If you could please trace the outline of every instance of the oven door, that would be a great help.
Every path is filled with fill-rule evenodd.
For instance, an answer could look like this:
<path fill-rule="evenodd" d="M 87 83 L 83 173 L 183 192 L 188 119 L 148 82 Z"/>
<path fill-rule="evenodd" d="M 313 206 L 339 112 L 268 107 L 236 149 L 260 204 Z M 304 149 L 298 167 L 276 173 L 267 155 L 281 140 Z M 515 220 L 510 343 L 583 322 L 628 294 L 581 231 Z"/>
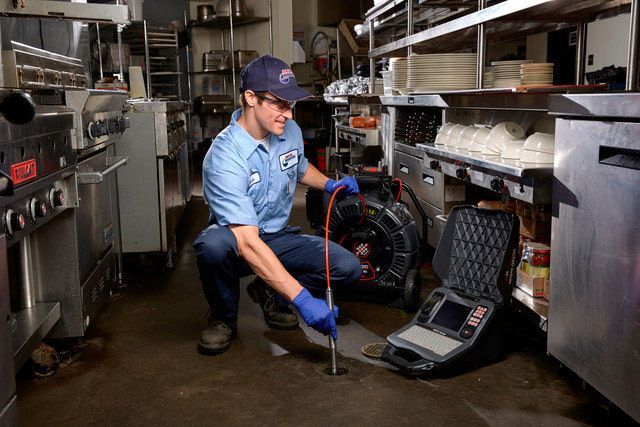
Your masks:
<path fill-rule="evenodd" d="M 110 146 L 105 149 L 81 161 L 78 165 L 78 181 L 79 207 L 76 211 L 76 226 L 78 238 L 78 246 L 81 283 L 85 280 L 99 261 L 105 256 L 114 243 L 114 234 L 117 230 L 114 221 L 117 200 L 114 196 L 116 183 L 115 170 L 126 163 L 126 158 L 120 159 L 114 157 L 114 147 Z"/>

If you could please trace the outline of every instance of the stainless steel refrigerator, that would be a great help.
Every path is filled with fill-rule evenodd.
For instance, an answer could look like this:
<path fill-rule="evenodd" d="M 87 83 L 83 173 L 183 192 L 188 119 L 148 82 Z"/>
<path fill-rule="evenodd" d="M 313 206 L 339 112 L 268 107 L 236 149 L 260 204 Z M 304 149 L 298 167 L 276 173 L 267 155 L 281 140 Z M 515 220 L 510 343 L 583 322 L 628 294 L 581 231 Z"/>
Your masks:
<path fill-rule="evenodd" d="M 640 421 L 640 93 L 561 95 L 551 97 L 550 113 L 557 115 L 554 175 L 554 216 L 552 220 L 551 286 L 549 306 L 548 351 L 628 414 Z"/>

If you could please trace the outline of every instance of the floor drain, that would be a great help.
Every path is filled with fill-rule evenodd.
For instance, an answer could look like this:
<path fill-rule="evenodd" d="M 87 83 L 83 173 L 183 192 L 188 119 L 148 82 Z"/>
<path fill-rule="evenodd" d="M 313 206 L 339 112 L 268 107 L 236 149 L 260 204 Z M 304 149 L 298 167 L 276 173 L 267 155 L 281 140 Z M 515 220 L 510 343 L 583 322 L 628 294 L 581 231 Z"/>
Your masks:
<path fill-rule="evenodd" d="M 323 375 L 331 377 L 336 377 L 345 375 L 349 373 L 349 368 L 346 364 L 338 363 L 337 368 L 337 374 L 333 375 L 331 371 L 331 362 L 325 363 L 320 363 L 315 366 L 315 371 Z"/>
<path fill-rule="evenodd" d="M 371 343 L 363 346 L 361 350 L 364 355 L 370 358 L 375 359 L 381 359 L 382 355 L 384 351 L 387 346 L 387 343 Z"/>

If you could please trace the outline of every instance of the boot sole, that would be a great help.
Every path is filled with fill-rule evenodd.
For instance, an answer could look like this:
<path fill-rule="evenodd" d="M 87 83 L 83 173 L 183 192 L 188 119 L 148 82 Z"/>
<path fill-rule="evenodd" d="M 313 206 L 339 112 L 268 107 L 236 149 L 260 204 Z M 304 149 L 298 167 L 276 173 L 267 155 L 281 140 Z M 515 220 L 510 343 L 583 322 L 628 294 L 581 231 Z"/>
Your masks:
<path fill-rule="evenodd" d="M 299 322 L 295 321 L 297 322 L 289 324 L 278 323 L 271 321 L 266 318 L 265 317 L 265 321 L 267 325 L 271 328 L 281 330 L 293 330 L 298 328 L 299 326 Z"/>
<path fill-rule="evenodd" d="M 217 347 L 215 348 L 206 346 L 200 342 L 198 344 L 198 352 L 203 355 L 216 355 L 221 354 L 225 352 L 230 348 L 231 342 L 230 342 L 225 345 L 221 347 Z"/>

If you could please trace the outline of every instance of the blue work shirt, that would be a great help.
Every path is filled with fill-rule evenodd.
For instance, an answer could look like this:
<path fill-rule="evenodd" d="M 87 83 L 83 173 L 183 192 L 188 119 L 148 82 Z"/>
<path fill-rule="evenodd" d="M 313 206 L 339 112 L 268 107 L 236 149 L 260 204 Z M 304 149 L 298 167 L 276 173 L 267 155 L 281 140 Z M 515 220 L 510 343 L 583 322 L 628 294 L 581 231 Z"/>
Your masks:
<path fill-rule="evenodd" d="M 233 224 L 257 226 L 261 233 L 274 233 L 281 230 L 287 226 L 297 181 L 307 172 L 308 162 L 304 155 L 302 133 L 298 125 L 292 120 L 286 120 L 283 134 L 279 136 L 269 134 L 269 150 L 249 135 L 237 122 L 242 110 L 238 109 L 232 115 L 230 124 L 218 134 L 204 158 L 203 167 L 203 176 L 204 196 L 211 213 L 209 223 L 216 223 L 222 226 Z"/>

